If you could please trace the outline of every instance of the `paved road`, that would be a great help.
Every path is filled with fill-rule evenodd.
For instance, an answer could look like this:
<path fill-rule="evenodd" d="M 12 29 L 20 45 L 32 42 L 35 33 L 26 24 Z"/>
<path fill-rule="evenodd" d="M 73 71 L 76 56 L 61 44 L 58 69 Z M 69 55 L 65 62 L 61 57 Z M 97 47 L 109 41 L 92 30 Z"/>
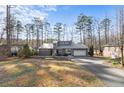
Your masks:
<path fill-rule="evenodd" d="M 72 59 L 72 60 L 77 62 L 77 64 L 82 65 L 88 69 L 93 73 L 100 79 L 105 83 L 105 86 L 112 87 L 124 87 L 124 70 L 116 69 L 117 68 L 108 67 L 107 65 L 103 64 L 103 60 L 98 58 L 84 57 L 86 58 L 76 58 Z"/>

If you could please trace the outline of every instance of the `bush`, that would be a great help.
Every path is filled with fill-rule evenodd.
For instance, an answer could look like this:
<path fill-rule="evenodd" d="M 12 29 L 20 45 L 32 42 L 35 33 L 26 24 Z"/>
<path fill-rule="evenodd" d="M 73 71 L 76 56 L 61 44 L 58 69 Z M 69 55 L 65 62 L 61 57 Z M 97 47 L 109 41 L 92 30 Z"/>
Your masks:
<path fill-rule="evenodd" d="M 38 55 L 38 52 L 36 50 L 32 50 L 31 53 L 32 56 L 37 55 Z"/>
<path fill-rule="evenodd" d="M 0 56 L 8 56 L 8 54 L 10 54 L 9 51 L 9 49 L 7 45 L 3 45 L 1 46 L 0 47 Z M 10 56 L 10 55 L 9 55 L 9 56 Z"/>
<path fill-rule="evenodd" d="M 120 60 L 117 58 L 118 59 L 113 59 L 112 62 L 113 65 L 120 64 Z"/>
<path fill-rule="evenodd" d="M 89 51 L 89 55 L 92 56 L 94 55 L 94 51 L 93 46 L 90 46 Z"/>
<path fill-rule="evenodd" d="M 27 58 L 31 56 L 31 50 L 29 48 L 28 44 L 26 44 L 22 47 L 24 48 L 21 48 L 18 52 L 18 57 L 23 58 Z"/>

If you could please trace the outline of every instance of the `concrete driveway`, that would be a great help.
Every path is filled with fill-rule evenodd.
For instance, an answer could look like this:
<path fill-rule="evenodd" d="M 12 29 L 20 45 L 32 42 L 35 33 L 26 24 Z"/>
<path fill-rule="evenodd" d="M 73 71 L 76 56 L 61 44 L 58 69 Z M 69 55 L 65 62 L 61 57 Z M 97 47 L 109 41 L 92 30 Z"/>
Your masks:
<path fill-rule="evenodd" d="M 105 86 L 112 87 L 124 87 L 124 70 L 121 70 L 116 68 L 108 67 L 107 65 L 103 64 L 103 61 L 105 61 L 99 58 L 85 57 L 82 58 L 73 58 L 72 60 L 76 62 L 77 63 L 75 64 L 82 65 L 92 72 L 93 73 L 100 79 L 105 83 Z"/>

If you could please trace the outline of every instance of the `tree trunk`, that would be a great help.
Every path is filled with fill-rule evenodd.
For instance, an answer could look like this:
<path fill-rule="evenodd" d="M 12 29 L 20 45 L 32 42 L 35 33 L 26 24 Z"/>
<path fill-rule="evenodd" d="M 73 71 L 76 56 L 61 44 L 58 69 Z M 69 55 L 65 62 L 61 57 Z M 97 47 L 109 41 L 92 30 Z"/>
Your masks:
<path fill-rule="evenodd" d="M 41 33 L 40 34 L 41 40 L 40 44 L 43 45 L 43 29 L 44 29 L 42 24 Z"/>
<path fill-rule="evenodd" d="M 82 30 L 80 28 L 80 39 L 81 45 L 83 43 L 82 40 L 82 31 L 81 33 Z"/>
<path fill-rule="evenodd" d="M 83 43 L 86 44 L 85 37 L 85 29 L 83 32 Z"/>
<path fill-rule="evenodd" d="M 105 44 L 109 43 L 107 41 L 107 32 L 106 21 L 105 24 Z"/>
<path fill-rule="evenodd" d="M 98 27 L 98 31 L 99 43 L 99 51 L 101 51 L 101 42 L 100 33 L 101 35 L 100 31 L 100 27 Z"/>
<path fill-rule="evenodd" d="M 39 49 L 39 30 L 37 26 L 37 49 Z"/>
<path fill-rule="evenodd" d="M 123 37 L 124 33 L 124 24 L 122 27 L 121 40 L 121 63 L 123 67 L 124 65 L 124 61 L 123 56 L 124 58 L 123 52 L 123 48 L 124 36 Z"/>
<path fill-rule="evenodd" d="M 60 41 L 60 32 L 58 32 L 58 41 Z"/>

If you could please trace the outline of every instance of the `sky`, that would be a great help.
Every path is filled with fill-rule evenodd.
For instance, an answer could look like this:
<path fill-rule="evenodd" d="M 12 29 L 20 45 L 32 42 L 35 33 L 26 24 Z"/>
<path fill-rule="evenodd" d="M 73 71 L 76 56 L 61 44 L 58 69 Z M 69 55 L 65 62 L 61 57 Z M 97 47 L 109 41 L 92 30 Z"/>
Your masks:
<path fill-rule="evenodd" d="M 115 21 L 116 9 L 121 6 L 107 5 L 15 5 L 17 6 L 12 6 L 11 10 L 11 14 L 15 16 L 15 17 L 21 21 L 22 21 L 23 24 L 31 23 L 34 17 L 40 17 L 41 19 L 45 19 L 44 18 L 53 26 L 55 23 L 60 22 L 64 24 L 67 24 L 67 26 L 73 26 L 77 19 L 78 15 L 80 15 L 80 13 L 82 13 L 88 16 L 90 16 L 94 18 L 94 19 L 101 20 L 106 16 L 112 20 L 112 24 L 115 24 Z M 2 6 L 1 4 L 0 9 L 0 24 L 4 22 L 1 19 L 5 18 L 6 14 L 6 6 Z"/>
<path fill-rule="evenodd" d="M 42 6 L 36 5 L 24 5 L 20 6 L 13 6 L 13 8 L 11 8 L 11 13 L 21 20 L 25 23 L 31 22 L 33 17 L 40 17 L 41 19 L 46 18 L 51 24 L 55 24 L 57 22 L 61 22 L 68 25 L 73 25 L 74 22 L 76 22 L 77 16 L 81 13 L 85 14 L 86 15 L 94 17 L 96 19 L 102 19 L 106 16 L 112 19 L 116 16 L 113 15 L 115 15 L 115 11 L 118 6 L 111 6 L 103 5 L 105 6 L 101 5 L 102 6 L 98 5 L 64 5 L 52 6 L 40 5 Z M 0 6 L 0 14 L 3 14 L 5 17 L 5 6 Z"/>
<path fill-rule="evenodd" d="M 77 19 L 77 16 L 81 13 L 85 14 L 86 15 L 94 17 L 96 19 L 102 19 L 106 16 L 108 16 L 108 17 L 113 19 L 115 17 L 112 15 L 115 15 L 115 10 L 117 6 L 97 6 L 93 5 L 95 6 L 91 5 L 93 6 L 88 5 L 90 6 L 85 5 L 79 6 L 80 5 L 75 6 L 73 5 L 71 6 L 57 6 L 57 7 L 56 11 L 52 12 L 49 12 L 49 16 L 48 17 L 49 21 L 53 22 L 51 23 L 60 22 L 65 23 L 69 25 L 73 25 L 74 21 L 75 23 Z"/>

